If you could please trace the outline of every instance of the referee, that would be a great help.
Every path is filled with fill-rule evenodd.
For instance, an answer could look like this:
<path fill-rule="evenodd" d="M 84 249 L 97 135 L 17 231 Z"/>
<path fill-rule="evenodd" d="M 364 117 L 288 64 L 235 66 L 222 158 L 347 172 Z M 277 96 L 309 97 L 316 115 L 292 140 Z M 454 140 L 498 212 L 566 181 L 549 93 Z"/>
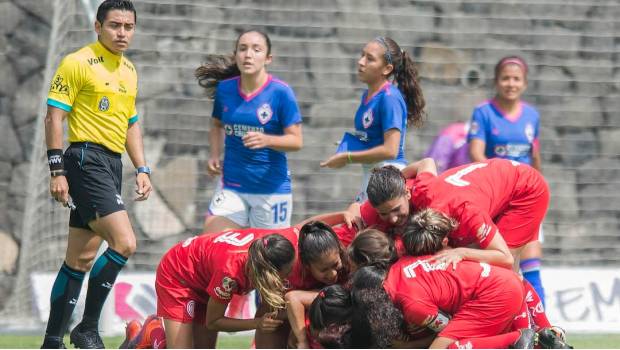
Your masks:
<path fill-rule="evenodd" d="M 121 196 L 122 169 L 121 154 L 126 150 L 136 169 L 137 201 L 146 200 L 152 189 L 149 177 L 151 169 L 146 166 L 135 101 L 137 93 L 137 76 L 135 67 L 123 54 L 130 44 L 135 31 L 136 12 L 131 0 L 106 0 L 99 6 L 94 24 L 98 40 L 66 56 L 53 77 L 48 95 L 45 127 L 48 161 L 50 169 L 50 193 L 55 200 L 71 208 L 68 241 L 65 259 L 52 287 L 50 313 L 42 348 L 64 348 L 63 337 L 77 301 L 85 273 L 90 270 L 84 314 L 81 322 L 71 331 L 70 342 L 81 349 L 105 347 L 97 329 L 101 310 L 118 274 L 136 249 L 136 239 Z M 63 155 L 63 119 L 68 119 L 68 140 L 70 145 Z M 95 262 L 95 257 L 102 240 L 107 241 L 109 247 Z M 76 206 L 71 205 L 70 196 Z"/>

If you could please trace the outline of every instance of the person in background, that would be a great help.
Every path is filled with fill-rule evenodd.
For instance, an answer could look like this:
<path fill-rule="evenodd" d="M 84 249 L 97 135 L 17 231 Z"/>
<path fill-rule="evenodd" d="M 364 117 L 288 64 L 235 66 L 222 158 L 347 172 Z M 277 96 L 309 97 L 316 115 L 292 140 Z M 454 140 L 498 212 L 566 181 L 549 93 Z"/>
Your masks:
<path fill-rule="evenodd" d="M 337 169 L 352 163 L 361 163 L 363 167 L 363 179 L 356 201 L 363 202 L 366 198 L 366 188 L 372 167 L 391 164 L 402 169 L 407 163 L 405 156 L 405 140 L 408 122 L 418 127 L 422 125 L 424 114 L 425 101 L 418 80 L 418 72 L 410 55 L 391 38 L 382 36 L 374 39 L 365 45 L 358 61 L 358 79 L 369 87 L 362 95 L 361 102 L 355 115 L 355 134 L 346 133 L 336 154 L 323 161 L 319 166 Z"/>
<path fill-rule="evenodd" d="M 527 87 L 527 79 L 528 67 L 525 61 L 517 56 L 508 56 L 501 59 L 495 66 L 494 80 L 496 93 L 495 97 L 481 104 L 474 109 L 471 121 L 471 126 L 468 137 L 469 147 L 469 153 L 472 161 L 483 161 L 490 158 L 501 158 L 508 159 L 531 165 L 536 170 L 541 171 L 541 161 L 539 141 L 539 113 L 534 107 L 522 101 L 521 97 Z M 545 295 L 540 275 L 540 270 L 542 254 L 542 227 L 541 225 L 540 239 L 528 244 L 521 253 L 521 261 L 520 265 L 523 275 L 534 287 L 544 305 Z"/>
<path fill-rule="evenodd" d="M 290 173 L 288 168 L 286 152 L 301 150 L 302 144 L 301 116 L 294 92 L 287 84 L 269 74 L 265 68 L 272 62 L 271 41 L 267 34 L 258 30 L 249 30 L 240 34 L 236 41 L 233 56 L 209 55 L 206 63 L 197 69 L 195 74 L 200 85 L 215 98 L 209 135 L 210 153 L 206 171 L 212 176 L 223 176 L 220 186 L 214 193 L 204 225 L 204 232 L 216 232 L 244 227 L 263 228 L 278 228 L 289 227 L 293 208 Z M 224 151 L 223 163 L 220 159 Z"/>
<path fill-rule="evenodd" d="M 152 189 L 149 175 L 151 171 L 145 160 L 142 139 L 135 102 L 138 86 L 136 68 L 124 55 L 132 41 L 136 25 L 136 11 L 131 0 L 105 0 L 98 7 L 94 29 L 98 36 L 96 41 L 66 56 L 56 70 L 48 95 L 45 128 L 48 161 L 50 169 L 50 193 L 55 200 L 71 208 L 66 256 L 51 290 L 50 312 L 42 348 L 65 348 L 62 340 L 79 296 L 85 273 L 90 270 L 84 313 L 81 321 L 70 333 L 70 342 L 81 349 L 105 347 L 97 329 L 103 305 L 118 275 L 136 249 L 136 238 L 121 195 L 122 171 L 121 154 L 126 151 L 136 169 L 137 201 L 146 200 Z M 63 122 L 68 119 L 68 140 L 70 145 L 63 154 Z M 99 248 L 104 239 L 109 245 L 102 255 L 95 260 Z"/>
<path fill-rule="evenodd" d="M 450 124 L 443 128 L 437 136 L 427 151 L 425 157 L 433 158 L 437 166 L 438 175 L 442 173 L 446 170 L 461 165 L 466 164 L 471 162 L 469 155 L 469 149 L 467 139 L 470 124 L 465 122 L 458 121 Z"/>

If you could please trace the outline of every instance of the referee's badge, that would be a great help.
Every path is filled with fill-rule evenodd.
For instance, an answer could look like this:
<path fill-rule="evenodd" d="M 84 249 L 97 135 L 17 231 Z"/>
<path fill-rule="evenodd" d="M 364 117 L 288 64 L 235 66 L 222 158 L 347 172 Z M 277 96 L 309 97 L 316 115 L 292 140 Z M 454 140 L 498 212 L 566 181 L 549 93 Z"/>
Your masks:
<path fill-rule="evenodd" d="M 269 104 L 265 103 L 257 109 L 257 116 L 260 123 L 264 125 L 265 124 L 272 118 L 273 112 Z"/>
<path fill-rule="evenodd" d="M 372 123 L 374 119 L 373 113 L 371 108 L 363 114 L 362 118 L 362 122 L 363 126 L 365 129 L 371 126 Z"/>
<path fill-rule="evenodd" d="M 110 106 L 110 102 L 108 98 L 105 96 L 103 96 L 99 102 L 98 107 L 99 111 L 104 112 L 108 111 Z"/>

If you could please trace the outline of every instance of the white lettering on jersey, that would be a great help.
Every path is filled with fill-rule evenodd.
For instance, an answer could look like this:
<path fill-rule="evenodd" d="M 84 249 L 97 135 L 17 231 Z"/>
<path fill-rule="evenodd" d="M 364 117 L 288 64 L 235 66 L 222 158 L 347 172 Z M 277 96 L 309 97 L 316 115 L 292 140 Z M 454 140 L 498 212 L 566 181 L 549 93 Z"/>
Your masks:
<path fill-rule="evenodd" d="M 415 278 L 416 276 L 414 269 L 420 265 L 425 272 L 429 272 L 437 270 L 445 270 L 448 264 L 444 263 L 431 264 L 426 260 L 417 260 L 417 261 L 404 267 L 403 272 L 407 278 Z"/>
<path fill-rule="evenodd" d="M 194 236 L 189 238 L 188 238 L 182 243 L 182 247 L 184 248 L 190 245 L 192 241 L 198 237 L 199 236 Z"/>
<path fill-rule="evenodd" d="M 235 246 L 243 246 L 251 242 L 254 238 L 254 234 L 250 233 L 246 236 L 242 238 L 238 238 L 242 233 L 229 231 L 224 233 L 216 238 L 214 241 L 214 243 L 220 242 L 229 244 Z"/>
<path fill-rule="evenodd" d="M 480 267 L 481 265 L 482 269 L 480 276 L 484 278 L 488 277 L 489 276 L 491 271 L 491 267 L 488 263 L 480 262 Z"/>
<path fill-rule="evenodd" d="M 479 228 L 477 232 L 477 239 L 481 242 L 483 242 L 488 236 L 492 229 L 492 226 L 488 224 L 482 224 Z"/>
<path fill-rule="evenodd" d="M 477 169 L 485 167 L 489 164 L 485 163 L 476 163 L 462 169 L 455 173 L 445 178 L 445 181 L 455 186 L 464 187 L 470 185 L 470 182 L 462 179 L 462 177 L 472 172 Z"/>

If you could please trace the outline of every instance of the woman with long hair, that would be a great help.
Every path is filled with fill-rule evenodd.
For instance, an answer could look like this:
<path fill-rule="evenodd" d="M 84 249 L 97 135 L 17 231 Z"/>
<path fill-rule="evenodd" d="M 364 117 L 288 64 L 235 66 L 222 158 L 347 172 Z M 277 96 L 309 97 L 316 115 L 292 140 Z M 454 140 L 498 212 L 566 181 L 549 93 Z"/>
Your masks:
<path fill-rule="evenodd" d="M 362 95 L 361 102 L 355 115 L 355 133 L 346 133 L 337 153 L 320 164 L 322 167 L 339 168 L 351 163 L 361 163 L 363 168 L 363 179 L 356 201 L 363 202 L 366 198 L 366 187 L 371 169 L 376 166 L 390 164 L 403 168 L 407 163 L 405 156 L 405 140 L 408 123 L 419 127 L 423 123 L 425 102 L 418 79 L 418 73 L 411 55 L 397 44 L 392 38 L 380 36 L 365 44 L 358 62 L 358 79 L 368 86 Z"/>

